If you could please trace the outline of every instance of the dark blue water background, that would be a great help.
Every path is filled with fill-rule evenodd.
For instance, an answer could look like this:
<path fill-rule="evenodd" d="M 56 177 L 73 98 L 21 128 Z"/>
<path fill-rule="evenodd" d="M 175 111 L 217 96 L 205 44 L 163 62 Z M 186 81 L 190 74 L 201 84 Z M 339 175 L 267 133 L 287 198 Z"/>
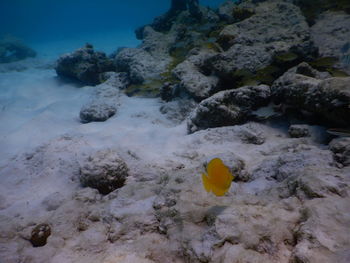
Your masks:
<path fill-rule="evenodd" d="M 170 0 L 129 0 L 125 1 L 119 0 L 0 0 L 0 36 L 7 34 L 18 37 L 29 43 L 61 41 L 67 41 L 79 38 L 90 42 L 94 42 L 94 35 L 103 35 L 107 36 L 116 33 L 126 34 L 135 41 L 133 32 L 137 27 L 151 22 L 153 18 L 165 12 L 170 7 Z M 224 0 L 200 0 L 201 4 L 214 7 Z"/>

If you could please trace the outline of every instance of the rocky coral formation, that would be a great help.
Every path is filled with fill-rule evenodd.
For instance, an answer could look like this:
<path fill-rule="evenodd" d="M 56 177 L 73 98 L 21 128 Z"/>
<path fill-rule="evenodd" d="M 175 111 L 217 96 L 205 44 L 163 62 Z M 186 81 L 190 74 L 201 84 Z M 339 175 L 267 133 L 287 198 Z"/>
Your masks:
<path fill-rule="evenodd" d="M 35 57 L 36 56 L 36 52 L 32 49 L 24 44 L 19 39 L 9 36 L 0 40 L 0 63 L 7 63 L 14 62 L 26 59 L 27 58 Z"/>
<path fill-rule="evenodd" d="M 215 93 L 219 80 L 216 76 L 206 76 L 198 70 L 194 64 L 186 60 L 177 66 L 174 70 L 174 74 L 177 78 L 181 80 L 180 86 L 185 89 L 192 97 L 199 101 L 204 99 Z"/>
<path fill-rule="evenodd" d="M 310 136 L 310 133 L 308 125 L 291 125 L 289 128 L 288 132 L 291 137 L 293 138 L 297 138 L 306 137 Z"/>
<path fill-rule="evenodd" d="M 346 166 L 349 166 L 350 164 L 350 138 L 347 138 L 343 137 L 345 138 L 340 138 L 334 139 L 330 142 L 329 146 L 331 151 L 335 154 L 335 159 L 340 163 Z"/>
<path fill-rule="evenodd" d="M 131 83 L 138 84 L 157 78 L 161 78 L 160 74 L 167 71 L 167 68 L 171 61 L 170 55 L 168 51 L 170 43 L 174 43 L 174 36 L 170 34 L 164 34 L 156 31 L 147 25 L 146 27 L 142 29 L 143 42 L 139 48 L 125 48 L 120 50 L 115 57 L 114 62 L 118 71 L 123 72 L 127 72 Z"/>
<path fill-rule="evenodd" d="M 99 151 L 95 154 L 87 158 L 85 162 L 81 165 L 79 178 L 82 185 L 87 187 L 91 187 L 96 189 L 102 194 L 107 194 L 123 186 L 125 182 L 128 175 L 128 168 L 125 162 L 120 158 L 116 152 L 109 150 L 102 150 L 104 151 Z"/>
<path fill-rule="evenodd" d="M 305 58 L 314 52 L 314 49 L 311 41 L 309 28 L 299 9 L 292 4 L 284 2 L 271 1 L 267 1 L 254 6 L 254 14 L 243 21 L 226 26 L 220 33 L 219 38 L 222 38 L 221 45 L 226 51 L 212 57 L 210 62 L 216 73 L 224 78 L 231 80 L 242 77 L 246 74 L 254 75 L 259 71 L 272 64 L 275 56 L 279 56 L 292 53 L 296 56 L 295 61 L 298 56 Z"/>
<path fill-rule="evenodd" d="M 105 102 L 102 98 L 102 100 L 97 99 L 93 99 L 93 100 L 86 104 L 82 107 L 79 116 L 80 118 L 83 123 L 96 122 L 100 122 L 105 121 L 111 117 L 116 113 L 117 109 L 114 103 Z"/>
<path fill-rule="evenodd" d="M 334 65 L 325 65 L 329 67 L 334 66 L 341 70 L 345 71 L 350 74 L 350 58 L 349 60 L 350 52 L 350 14 L 346 14 L 342 12 L 327 12 L 322 14 L 316 22 L 311 28 L 311 32 L 313 41 L 318 48 L 320 56 L 323 57 L 334 58 L 333 61 Z"/>
<path fill-rule="evenodd" d="M 340 127 L 348 126 L 350 122 L 350 111 L 349 107 L 350 99 L 350 77 L 338 78 L 336 77 L 324 79 L 320 73 L 312 73 L 312 70 L 305 63 L 291 69 L 273 83 L 271 89 L 275 102 L 289 105 L 309 112 L 313 114 L 323 122 L 329 123 L 332 125 L 337 125 Z"/>
<path fill-rule="evenodd" d="M 128 80 L 126 75 L 122 73 L 109 72 L 104 74 L 100 76 L 105 82 L 95 87 L 90 99 L 87 103 L 83 105 L 80 111 L 80 118 L 83 123 L 98 122 L 105 121 L 111 117 L 117 112 L 118 100 L 120 94 L 120 90 L 122 90 L 126 88 L 128 84 Z"/>
<path fill-rule="evenodd" d="M 58 76 L 62 77 L 76 80 L 88 85 L 95 85 L 101 83 L 100 74 L 105 72 L 112 71 L 115 69 L 112 61 L 102 52 L 98 52 L 94 51 L 93 46 L 88 43 L 86 46 L 71 53 L 65 54 L 60 57 L 57 62 L 56 68 L 56 72 Z"/>
<path fill-rule="evenodd" d="M 257 108 L 268 104 L 270 99 L 270 88 L 264 84 L 259 86 L 246 86 L 238 89 L 219 92 L 200 103 L 196 109 L 192 112 L 188 122 L 188 129 L 191 133 L 202 129 L 239 124 L 247 120 L 252 111 Z"/>
<path fill-rule="evenodd" d="M 114 54 L 113 69 L 95 71 L 91 76 L 99 85 L 93 88 L 91 99 L 80 111 L 81 122 L 104 121 L 118 111 L 122 90 L 132 95 L 131 89 L 161 90 L 161 98 L 167 102 L 155 105 L 168 119 L 155 113 L 133 112 L 137 125 L 130 127 L 135 132 L 144 123 L 152 128 L 141 129 L 142 142 L 134 141 L 135 136 L 128 133 L 120 135 L 109 121 L 101 126 L 109 128 L 109 133 L 100 135 L 97 141 L 91 139 L 96 133 L 73 137 L 67 136 L 54 140 L 34 153 L 14 158 L 6 167 L 0 167 L 1 174 L 19 174 L 21 181 L 9 177 L 0 187 L 3 192 L 0 198 L 0 255 L 9 262 L 62 262 L 68 258 L 73 262 L 221 262 L 225 263 L 254 262 L 290 263 L 295 262 L 333 262 L 346 263 L 350 260 L 349 247 L 350 208 L 349 189 L 349 138 L 334 139 L 328 146 L 319 143 L 314 134 L 315 129 L 322 137 L 322 143 L 328 143 L 324 127 L 290 124 L 306 122 L 311 119 L 316 123 L 348 128 L 349 123 L 350 77 L 335 76 L 336 62 L 329 63 L 329 56 L 341 58 L 347 54 L 348 14 L 329 12 L 316 15 L 312 25 L 299 1 L 248 0 L 235 3 L 228 1 L 215 12 L 195 5 L 200 17 L 191 17 L 190 5 L 174 6 L 187 1 L 174 1 L 172 9 L 152 24 L 138 30 L 137 35 L 144 42 L 137 48 L 123 48 Z M 207 193 L 203 188 L 201 178 L 205 165 L 213 158 L 221 158 L 236 178 L 225 197 L 217 197 Z M 35 222 L 47 222 L 52 231 L 39 257 L 29 241 L 34 226 L 32 215 L 37 215 Z M 100 57 L 89 46 L 77 52 L 80 62 L 75 63 L 72 55 L 67 56 L 75 76 L 81 66 L 86 73 Z M 58 195 L 56 185 L 51 185 L 51 193 L 21 193 L 11 194 L 6 186 L 16 186 L 23 181 L 32 189 L 37 183 L 44 187 L 52 183 L 47 178 L 56 182 L 63 191 Z M 279 108 L 279 119 L 266 118 L 263 123 L 247 122 L 257 115 L 257 108 Z M 289 109 L 306 118 L 290 120 Z M 14 211 L 29 206 L 20 216 Z M 107 140 L 108 148 L 102 146 Z M 18 163 L 25 164 L 18 169 Z M 149 137 L 155 140 L 146 142 Z"/>

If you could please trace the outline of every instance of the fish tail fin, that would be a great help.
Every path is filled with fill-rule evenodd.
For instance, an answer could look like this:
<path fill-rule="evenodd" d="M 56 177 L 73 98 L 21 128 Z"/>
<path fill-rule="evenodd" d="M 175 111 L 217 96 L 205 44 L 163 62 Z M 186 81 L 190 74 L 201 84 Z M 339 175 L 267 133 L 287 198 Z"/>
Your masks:
<path fill-rule="evenodd" d="M 204 187 L 207 192 L 210 192 L 212 188 L 207 176 L 204 172 L 202 175 L 202 179 Z"/>

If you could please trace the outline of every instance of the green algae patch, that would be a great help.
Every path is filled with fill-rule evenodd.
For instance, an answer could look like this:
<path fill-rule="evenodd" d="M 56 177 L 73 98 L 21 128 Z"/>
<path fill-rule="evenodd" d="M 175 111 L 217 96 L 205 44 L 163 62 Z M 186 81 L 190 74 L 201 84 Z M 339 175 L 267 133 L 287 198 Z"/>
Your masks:
<path fill-rule="evenodd" d="M 202 47 L 209 50 L 212 50 L 219 53 L 219 52 L 223 52 L 222 51 L 221 47 L 216 43 L 214 42 L 205 42 L 207 43 L 203 43 Z"/>
<path fill-rule="evenodd" d="M 241 69 L 234 72 L 233 72 L 231 76 L 235 85 L 235 87 L 238 87 L 250 85 L 254 85 L 265 84 L 270 85 L 284 72 L 278 67 L 273 65 L 269 65 L 269 66 L 263 68 L 256 71 L 257 72 L 252 72 L 246 69 Z"/>
<path fill-rule="evenodd" d="M 155 98 L 160 96 L 160 90 L 163 85 L 164 85 L 164 81 L 163 81 L 159 79 L 153 79 L 155 80 L 150 80 L 145 83 L 141 84 L 133 84 L 128 86 L 124 91 L 124 93 L 128 96 L 136 96 L 150 98 Z"/>
<path fill-rule="evenodd" d="M 235 84 L 235 88 L 236 86 L 237 88 L 242 86 L 247 85 L 247 83 L 251 82 L 255 80 L 255 76 L 254 73 L 247 69 L 240 69 L 231 73 L 231 76 L 230 76 Z"/>
<path fill-rule="evenodd" d="M 313 60 L 309 63 L 311 66 L 318 70 L 326 70 L 333 67 L 337 62 L 339 62 L 338 58 L 334 57 L 324 57 Z"/>
<path fill-rule="evenodd" d="M 258 83 L 259 81 L 259 84 L 264 84 L 271 85 L 282 73 L 280 68 L 276 66 L 270 65 L 257 71 L 255 78 Z"/>
<path fill-rule="evenodd" d="M 328 72 L 334 77 L 349 77 L 349 74 L 341 70 L 333 68 L 329 69 L 328 68 Z"/>
<path fill-rule="evenodd" d="M 345 72 L 336 68 L 335 65 L 335 64 L 339 62 L 339 59 L 335 57 L 322 57 L 308 63 L 312 66 L 312 67 L 320 71 L 326 71 L 330 73 L 333 77 L 348 77 L 349 75 Z"/>
<path fill-rule="evenodd" d="M 275 63 L 280 64 L 290 63 L 295 62 L 299 59 L 299 56 L 296 54 L 292 52 L 287 52 L 279 54 L 274 57 Z"/>

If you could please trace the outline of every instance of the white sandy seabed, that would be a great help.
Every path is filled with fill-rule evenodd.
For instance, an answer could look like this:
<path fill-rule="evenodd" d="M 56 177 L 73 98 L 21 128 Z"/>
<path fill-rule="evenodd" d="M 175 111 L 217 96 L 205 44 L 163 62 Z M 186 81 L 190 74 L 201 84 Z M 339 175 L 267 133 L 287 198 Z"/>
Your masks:
<path fill-rule="evenodd" d="M 84 124 L 80 123 L 78 116 L 81 107 L 88 99 L 93 87 L 79 87 L 60 81 L 52 68 L 47 69 L 33 67 L 20 72 L 15 71 L 0 73 L 0 233 L 0 262 L 112 262 L 177 262 L 184 255 L 176 255 L 179 251 L 176 237 L 173 246 L 164 236 L 142 227 L 136 223 L 132 226 L 127 223 L 139 220 L 152 221 L 154 216 L 152 205 L 162 187 L 161 178 L 170 171 L 175 171 L 185 177 L 185 191 L 193 200 L 194 214 L 196 205 L 229 204 L 237 193 L 249 195 L 271 183 L 265 180 L 257 180 L 243 185 L 235 184 L 225 198 L 219 199 L 207 194 L 202 187 L 200 175 L 203 171 L 203 163 L 210 157 L 225 154 L 231 154 L 245 160 L 247 172 L 253 170 L 268 153 L 279 154 L 276 149 L 285 142 L 287 136 L 284 131 L 261 125 L 260 129 L 265 132 L 266 142 L 260 146 L 245 143 L 238 137 L 240 127 L 231 127 L 198 132 L 187 136 L 186 123 L 175 124 L 160 113 L 159 108 L 162 104 L 161 100 L 121 96 L 117 114 L 105 122 Z M 130 176 L 124 189 L 108 197 L 104 197 L 91 190 L 83 189 L 76 178 L 77 170 L 76 163 L 98 149 L 113 149 L 119 152 L 130 168 Z M 34 225 L 45 222 L 51 224 L 52 232 L 45 247 L 33 248 L 27 239 Z M 49 199 L 53 196 L 65 201 L 55 211 L 47 211 L 43 201 Z M 111 215 L 118 219 L 115 224 L 128 225 L 129 229 L 124 230 L 111 241 L 111 233 L 118 232 L 119 226 L 112 231 L 112 223 L 107 220 Z M 200 234 L 200 224 L 195 219 L 188 230 L 188 240 L 195 239 L 192 235 Z M 285 262 L 290 255 L 290 249 L 282 248 L 279 262 Z M 77 230 L 77 224 L 87 224 L 87 230 Z M 181 200 L 177 202 L 187 204 L 192 200 Z M 194 250 L 191 255 L 196 253 L 205 256 L 205 252 L 199 252 Z M 218 256 L 217 262 L 228 262 Z M 100 215 L 97 219 L 92 216 L 95 212 Z"/>

